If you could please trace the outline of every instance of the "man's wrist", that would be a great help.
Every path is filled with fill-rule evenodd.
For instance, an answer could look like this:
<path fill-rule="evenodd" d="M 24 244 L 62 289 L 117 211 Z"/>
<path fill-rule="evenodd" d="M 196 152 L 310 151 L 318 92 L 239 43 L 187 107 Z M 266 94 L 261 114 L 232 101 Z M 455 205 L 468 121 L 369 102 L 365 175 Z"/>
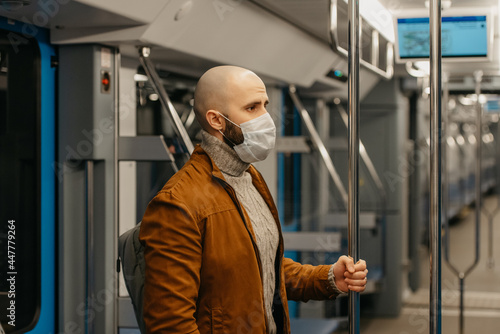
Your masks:
<path fill-rule="evenodd" d="M 331 266 L 328 273 L 328 278 L 331 285 L 335 292 L 339 294 L 343 294 L 346 293 L 346 292 L 339 290 L 337 286 L 336 287 L 335 279 L 334 270 L 334 265 L 331 265 Z"/>

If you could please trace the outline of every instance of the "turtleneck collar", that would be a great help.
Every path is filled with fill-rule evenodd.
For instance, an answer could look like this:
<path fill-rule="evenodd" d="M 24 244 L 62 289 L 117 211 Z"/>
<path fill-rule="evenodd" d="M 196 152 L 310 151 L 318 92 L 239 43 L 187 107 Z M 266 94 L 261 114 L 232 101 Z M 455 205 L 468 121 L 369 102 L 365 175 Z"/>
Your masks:
<path fill-rule="evenodd" d="M 234 150 L 224 142 L 213 136 L 204 130 L 202 130 L 202 141 L 201 146 L 209 155 L 220 170 L 224 173 L 229 175 L 238 177 L 243 175 L 244 172 L 249 168 L 250 164 L 242 161 Z"/>

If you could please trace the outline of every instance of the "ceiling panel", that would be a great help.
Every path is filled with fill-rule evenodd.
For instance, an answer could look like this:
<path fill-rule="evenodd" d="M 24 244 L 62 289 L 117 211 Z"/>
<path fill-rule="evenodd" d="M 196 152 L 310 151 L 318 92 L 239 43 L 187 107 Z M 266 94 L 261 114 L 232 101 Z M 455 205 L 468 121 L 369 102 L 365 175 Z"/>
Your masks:
<path fill-rule="evenodd" d="M 324 41 L 328 42 L 329 38 L 328 34 L 329 8 L 330 0 L 251 0 L 255 3 L 263 7 L 296 26 Z"/>

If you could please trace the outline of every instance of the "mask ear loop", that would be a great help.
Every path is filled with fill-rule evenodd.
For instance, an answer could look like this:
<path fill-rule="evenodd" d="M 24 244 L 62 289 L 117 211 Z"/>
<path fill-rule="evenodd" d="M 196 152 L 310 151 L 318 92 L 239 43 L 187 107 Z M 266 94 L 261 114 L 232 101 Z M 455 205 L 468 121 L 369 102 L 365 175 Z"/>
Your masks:
<path fill-rule="evenodd" d="M 230 140 L 227 136 L 225 136 L 223 132 L 220 129 L 218 130 L 221 135 L 225 138 L 234 146 L 236 146 L 236 144 Z M 239 127 L 238 125 L 231 121 L 222 114 L 219 112 L 218 111 L 219 115 L 220 115 L 225 119 L 230 122 Z"/>
<path fill-rule="evenodd" d="M 241 126 L 235 123 L 221 113 L 217 111 L 219 114 L 220 115 L 225 119 L 230 122 L 234 125 L 240 128 L 241 130 Z"/>
<path fill-rule="evenodd" d="M 235 146 L 237 145 L 233 142 L 226 136 L 224 134 L 221 130 L 218 130 L 221 135 L 225 138 L 234 146 Z"/>

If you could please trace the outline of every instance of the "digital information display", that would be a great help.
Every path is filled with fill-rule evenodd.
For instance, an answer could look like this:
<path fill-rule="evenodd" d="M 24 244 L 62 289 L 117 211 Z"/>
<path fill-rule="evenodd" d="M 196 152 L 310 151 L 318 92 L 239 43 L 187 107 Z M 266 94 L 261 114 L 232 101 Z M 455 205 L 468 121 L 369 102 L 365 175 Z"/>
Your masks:
<path fill-rule="evenodd" d="M 499 113 L 500 111 L 500 99 L 489 99 L 484 106 L 484 111 L 491 113 Z"/>
<path fill-rule="evenodd" d="M 488 45 L 488 38 L 486 16 L 458 16 L 456 17 L 442 17 L 442 57 L 487 57 Z M 413 58 L 429 58 L 429 40 L 430 36 L 429 29 L 429 18 L 402 18 L 397 20 L 398 33 L 399 55 L 400 59 Z"/>

